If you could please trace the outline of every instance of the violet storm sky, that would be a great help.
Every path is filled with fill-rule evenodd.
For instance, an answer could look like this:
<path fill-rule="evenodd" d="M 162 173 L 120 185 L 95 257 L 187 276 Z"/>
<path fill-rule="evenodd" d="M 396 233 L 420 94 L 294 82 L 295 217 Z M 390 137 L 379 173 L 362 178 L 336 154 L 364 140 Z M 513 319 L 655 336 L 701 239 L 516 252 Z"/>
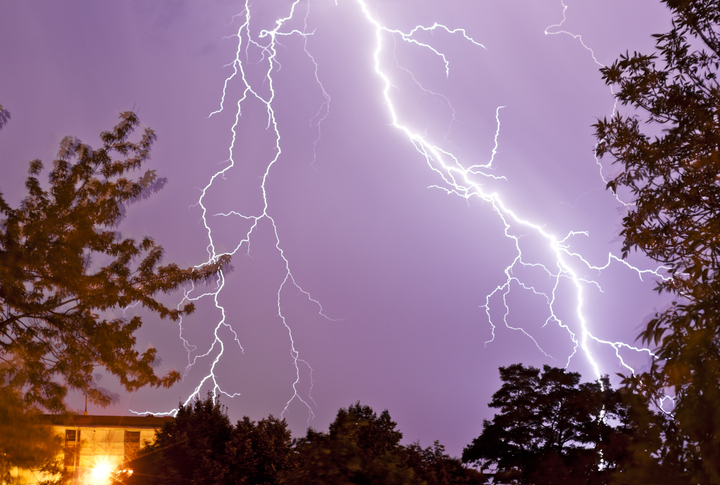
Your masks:
<path fill-rule="evenodd" d="M 115 405 L 91 413 L 169 412 L 198 389 L 222 391 L 232 419 L 284 414 L 297 436 L 309 425 L 325 430 L 339 408 L 357 401 L 390 411 L 408 442 L 440 440 L 454 456 L 480 432 L 490 396 L 499 386 L 497 367 L 514 363 L 565 366 L 589 379 L 648 366 L 648 353 L 630 350 L 642 325 L 663 303 L 653 292 L 654 278 L 610 257 L 620 255 L 619 229 L 625 207 L 603 187 L 616 168 L 595 161 L 592 122 L 613 112 L 613 97 L 597 69 L 627 50 L 651 51 L 653 33 L 667 30 L 670 16 L 658 0 L 413 0 L 292 0 L 105 1 L 3 2 L 0 7 L 0 102 L 11 112 L 11 120 L 0 132 L 0 190 L 13 205 L 19 203 L 28 161 L 39 157 L 48 167 L 64 134 L 97 146 L 99 132 L 114 125 L 119 112 L 133 109 L 158 135 L 149 166 L 169 182 L 155 197 L 130 207 L 121 229 L 124 236 L 152 236 L 167 249 L 166 261 L 192 267 L 224 252 L 235 252 L 231 268 L 219 281 L 187 293 L 197 299 L 197 312 L 179 325 L 146 316 L 137 348 L 156 347 L 162 359 L 157 372 L 179 369 L 185 378 L 173 388 L 125 394 L 108 377 L 99 384 L 118 393 Z M 627 262 L 646 272 L 656 266 L 635 254 Z M 181 303 L 182 293 L 167 296 L 170 304 Z M 70 405 L 79 410 L 83 397 L 72 396 Z"/>

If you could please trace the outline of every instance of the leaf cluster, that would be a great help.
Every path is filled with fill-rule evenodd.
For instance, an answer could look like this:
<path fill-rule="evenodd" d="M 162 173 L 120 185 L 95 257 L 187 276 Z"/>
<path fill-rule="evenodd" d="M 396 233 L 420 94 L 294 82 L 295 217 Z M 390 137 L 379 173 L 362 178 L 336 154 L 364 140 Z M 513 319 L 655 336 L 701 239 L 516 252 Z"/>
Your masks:
<path fill-rule="evenodd" d="M 296 443 L 299 466 L 285 473 L 281 482 L 290 485 L 321 484 L 369 484 L 373 483 L 402 484 L 418 483 L 412 470 L 404 465 L 399 443 L 402 438 L 402 433 L 396 429 L 396 423 L 392 421 L 387 409 L 378 416 L 369 406 L 363 406 L 359 402 L 344 409 L 340 409 L 334 422 L 330 425 L 328 434 L 309 429 L 306 436 Z"/>
<path fill-rule="evenodd" d="M 61 440 L 50 427 L 39 424 L 38 419 L 39 413 L 25 409 L 19 392 L 13 389 L 5 387 L 0 387 L 0 483 L 11 485 L 25 483 L 23 472 L 31 472 L 37 477 L 46 477 L 41 483 L 51 485 L 62 483 L 63 478 L 62 469 L 62 464 L 59 459 L 61 448 Z"/>
<path fill-rule="evenodd" d="M 622 462 L 628 433 L 627 416 L 619 393 L 611 388 L 607 376 L 598 382 L 580 383 L 580 374 L 546 366 L 542 369 L 516 364 L 499 368 L 503 386 L 493 395 L 489 406 L 500 410 L 492 420 L 484 420 L 482 434 L 463 450 L 462 461 L 468 463 L 476 463 L 482 471 L 494 471 L 496 477 L 505 483 L 559 484 L 564 483 L 586 484 L 607 483 L 608 477 Z"/>
<path fill-rule="evenodd" d="M 656 359 L 648 372 L 627 381 L 628 386 L 657 403 L 669 388 L 675 397 L 674 422 L 689 454 L 683 473 L 700 474 L 702 483 L 720 483 L 720 414 L 716 410 L 720 384 L 720 91 L 717 78 L 720 68 L 720 2 L 716 0 L 663 0 L 672 14 L 672 30 L 656 36 L 656 51 L 650 54 L 628 53 L 601 71 L 605 82 L 615 88 L 617 100 L 631 109 L 630 113 L 599 121 L 595 126 L 598 140 L 597 155 L 611 157 L 621 170 L 607 185 L 612 190 L 629 190 L 634 203 L 623 220 L 624 256 L 634 249 L 641 252 L 668 268 L 670 278 L 659 282 L 657 291 L 674 293 L 678 299 L 649 321 L 639 338 L 656 346 Z"/>
<path fill-rule="evenodd" d="M 429 485 L 470 485 L 486 483 L 484 475 L 476 470 L 465 466 L 460 459 L 446 455 L 444 446 L 436 440 L 431 447 L 422 448 L 419 443 L 414 443 L 404 447 L 405 465 L 412 469 L 417 479 Z"/>
<path fill-rule="evenodd" d="M 125 481 L 127 485 L 156 485 L 182 483 L 198 485 L 208 484 L 237 484 L 258 485 L 278 483 L 278 474 L 292 465 L 292 440 L 286 422 L 270 416 L 257 422 L 245 417 L 234 425 L 229 420 L 226 409 L 209 394 L 205 400 L 197 400 L 185 406 L 181 405 L 175 420 L 165 425 L 157 434 L 156 441 L 144 447 L 137 458 L 129 465 L 135 472 Z"/>
<path fill-rule="evenodd" d="M 689 440 L 672 415 L 660 410 L 656 410 L 646 393 L 638 391 L 637 385 L 644 379 L 639 376 L 625 378 L 621 391 L 627 408 L 631 431 L 630 439 L 626 443 L 625 460 L 613 475 L 611 484 L 624 485 L 645 484 L 682 485 L 708 483 L 703 476 L 701 459 L 689 444 Z"/>
<path fill-rule="evenodd" d="M 407 446 L 400 444 L 402 433 L 396 429 L 397 424 L 392 420 L 387 409 L 378 415 L 368 406 L 357 402 L 347 408 L 341 408 L 326 434 L 309 429 L 305 437 L 296 441 L 297 466 L 282 474 L 281 483 L 292 485 L 317 484 L 375 484 L 470 485 L 484 483 L 482 474 L 464 466 L 460 461 L 445 454 L 443 446 L 437 440 L 433 446 L 424 449 L 417 442 Z"/>
<path fill-rule="evenodd" d="M 474 485 L 484 483 L 481 473 L 465 467 L 458 459 L 449 457 L 439 443 L 424 449 L 417 443 L 407 446 L 400 445 L 402 435 L 386 409 L 379 416 L 370 407 L 356 403 L 340 410 L 326 433 L 309 428 L 304 438 L 292 440 L 285 421 L 271 416 L 256 423 L 245 417 L 233 426 L 227 417 L 226 409 L 209 394 L 206 399 L 181 407 L 174 421 L 158 432 L 156 441 L 144 447 L 137 458 L 127 465 L 135 471 L 125 485 L 156 485 L 182 483 L 195 484 L 251 484 L 255 485 L 346 484 Z"/>
<path fill-rule="evenodd" d="M 135 180 L 127 176 L 148 160 L 155 133 L 147 128 L 136 142 L 130 138 L 140 122 L 134 112 L 125 112 L 112 130 L 100 133 L 102 148 L 94 149 L 72 137 L 64 138 L 49 175 L 49 188 L 39 181 L 44 165 L 38 160 L 31 161 L 26 183 L 27 195 L 18 208 L 11 207 L 0 194 L 0 385 L 23 390 L 25 403 L 58 412 L 64 409 L 64 398 L 68 389 L 76 389 L 86 394 L 92 402 L 103 405 L 110 403 L 110 396 L 94 382 L 93 369 L 99 366 L 116 377 L 127 391 L 132 391 L 144 386 L 170 386 L 181 377 L 174 371 L 164 376 L 156 376 L 152 367 L 157 352 L 151 348 L 142 353 L 135 350 L 135 332 L 143 325 L 140 316 L 129 319 L 113 315 L 117 311 L 139 305 L 160 317 L 175 320 L 193 311 L 192 305 L 177 309 L 165 306 L 157 297 L 184 284 L 209 279 L 229 263 L 227 256 L 198 268 L 181 269 L 175 264 L 160 265 L 164 250 L 148 236 L 139 241 L 123 237 L 116 229 L 123 217 L 125 206 L 148 195 L 159 182 L 154 171 L 149 170 Z"/>

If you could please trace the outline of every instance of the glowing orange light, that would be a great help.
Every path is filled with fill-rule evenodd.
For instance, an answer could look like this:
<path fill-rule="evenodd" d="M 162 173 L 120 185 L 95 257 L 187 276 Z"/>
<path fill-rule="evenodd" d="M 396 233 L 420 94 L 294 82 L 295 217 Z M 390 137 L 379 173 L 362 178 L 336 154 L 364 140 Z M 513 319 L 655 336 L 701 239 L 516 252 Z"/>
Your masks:
<path fill-rule="evenodd" d="M 107 459 L 102 459 L 97 461 L 96 465 L 91 469 L 90 476 L 92 485 L 101 485 L 109 483 L 109 480 L 112 473 L 113 469 L 111 465 Z"/>

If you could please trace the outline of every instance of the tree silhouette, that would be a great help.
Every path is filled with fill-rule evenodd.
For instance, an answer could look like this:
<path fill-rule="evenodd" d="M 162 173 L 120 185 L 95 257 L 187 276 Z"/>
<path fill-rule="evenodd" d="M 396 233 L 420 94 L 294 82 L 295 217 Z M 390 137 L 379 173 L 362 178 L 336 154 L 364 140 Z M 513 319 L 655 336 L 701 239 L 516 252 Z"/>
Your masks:
<path fill-rule="evenodd" d="M 580 374 L 546 366 L 541 371 L 536 368 L 516 364 L 498 369 L 504 385 L 493 395 L 489 406 L 501 410 L 491 421 L 484 420 L 482 434 L 463 450 L 462 462 L 478 464 L 483 472 L 490 470 L 501 483 L 548 485 L 563 484 L 602 484 L 608 482 L 610 474 L 623 462 L 630 429 L 626 425 L 626 413 L 619 393 L 611 389 L 607 376 L 599 382 L 580 383 Z"/>
<path fill-rule="evenodd" d="M 291 435 L 284 420 L 279 420 L 272 415 L 257 422 L 251 421 L 247 416 L 235 424 L 228 447 L 229 460 L 231 464 L 229 475 L 235 484 L 258 485 L 269 485 L 279 483 L 279 476 L 284 470 L 289 469 L 294 465 L 294 454 Z"/>
<path fill-rule="evenodd" d="M 486 477 L 478 471 L 463 465 L 460 459 L 451 457 L 445 453 L 445 448 L 436 440 L 431 447 L 423 448 L 417 442 L 405 447 L 405 464 L 413 470 L 417 479 L 428 485 L 472 485 L 485 483 Z"/>
<path fill-rule="evenodd" d="M 246 417 L 233 426 L 227 415 L 227 410 L 210 393 L 206 398 L 180 407 L 175 420 L 165 425 L 157 434 L 155 442 L 144 447 L 130 465 L 134 473 L 123 482 L 127 485 L 151 485 L 173 483 L 196 485 L 233 485 L 237 484 L 252 485 L 271 485 L 279 483 L 278 476 L 285 469 L 293 466 L 292 440 L 286 422 L 270 416 L 255 423 Z"/>
<path fill-rule="evenodd" d="M 115 229 L 122 219 L 124 206 L 145 197 L 159 180 L 151 169 L 135 180 L 127 178 L 128 173 L 140 168 L 149 157 L 155 133 L 146 128 L 138 141 L 131 141 L 130 137 L 140 122 L 133 112 L 124 112 L 114 130 L 101 132 L 102 148 L 95 149 L 71 137 L 64 138 L 49 177 L 49 188 L 45 189 L 38 179 L 43 167 L 39 160 L 31 161 L 26 185 L 28 194 L 18 208 L 10 207 L 0 193 L 0 385 L 22 390 L 25 405 L 38 405 L 53 412 L 63 410 L 67 388 L 83 392 L 94 404 L 107 405 L 111 398 L 93 379 L 93 370 L 98 366 L 117 378 L 126 390 L 132 391 L 144 386 L 170 386 L 181 377 L 176 371 L 158 377 L 151 368 L 157 355 L 154 348 L 141 353 L 135 350 L 135 332 L 143 325 L 140 317 L 126 319 L 113 313 L 137 304 L 162 318 L 176 319 L 193 311 L 191 303 L 180 309 L 168 308 L 157 297 L 186 283 L 201 281 L 214 275 L 229 263 L 229 256 L 197 268 L 181 269 L 174 264 L 160 265 L 164 250 L 147 236 L 141 242 L 122 237 Z"/>
<path fill-rule="evenodd" d="M 658 283 L 657 291 L 673 293 L 678 299 L 648 322 L 640 338 L 656 347 L 656 357 L 649 372 L 627 378 L 625 384 L 635 392 L 640 392 L 657 405 L 668 390 L 675 396 L 673 441 L 683 441 L 688 458 L 683 467 L 692 483 L 720 483 L 720 413 L 717 406 L 720 395 L 720 177 L 720 95 L 717 77 L 720 66 L 720 5 L 717 0 L 663 0 L 672 14 L 672 30 L 656 36 L 656 52 L 627 54 L 602 71 L 605 82 L 615 88 L 617 99 L 631 110 L 596 123 L 597 155 L 612 157 L 621 170 L 607 185 L 612 190 L 630 194 L 632 205 L 623 220 L 624 256 L 633 250 L 638 250 L 668 268 L 671 278 Z"/>
<path fill-rule="evenodd" d="M 330 426 L 327 434 L 309 429 L 305 437 L 297 442 L 298 466 L 282 474 L 282 483 L 290 485 L 329 484 L 338 485 L 383 483 L 389 485 L 419 483 L 412 469 L 405 465 L 401 445 L 402 433 L 396 429 L 396 423 L 392 421 L 387 409 L 378 416 L 369 406 L 362 406 L 359 402 L 346 408 L 340 409 L 334 422 Z"/>

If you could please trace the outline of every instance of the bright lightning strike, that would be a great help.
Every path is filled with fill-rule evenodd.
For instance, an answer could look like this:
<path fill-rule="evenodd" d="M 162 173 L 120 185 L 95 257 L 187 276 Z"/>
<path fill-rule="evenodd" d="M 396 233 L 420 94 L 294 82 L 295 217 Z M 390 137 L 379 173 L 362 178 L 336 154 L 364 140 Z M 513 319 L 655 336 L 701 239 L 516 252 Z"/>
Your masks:
<path fill-rule="evenodd" d="M 616 257 L 609 255 L 607 263 L 603 266 L 593 265 L 580 254 L 571 252 L 567 243 L 569 239 L 582 233 L 573 232 L 560 239 L 544 229 L 542 225 L 523 218 L 505 204 L 501 196 L 495 192 L 487 192 L 476 176 L 498 178 L 481 170 L 490 168 L 497 149 L 497 142 L 500 130 L 500 106 L 496 112 L 497 128 L 494 148 L 489 162 L 465 168 L 454 154 L 439 147 L 422 134 L 413 131 L 401 121 L 391 94 L 393 86 L 390 77 L 383 68 L 381 60 L 387 36 L 398 36 L 403 40 L 431 50 L 443 60 L 446 75 L 450 74 L 450 64 L 446 56 L 427 44 L 416 41 L 412 36 L 417 32 L 441 28 L 451 34 L 460 33 L 464 40 L 480 47 L 486 47 L 467 35 L 463 29 L 451 29 L 436 23 L 431 27 L 418 26 L 407 33 L 385 27 L 372 15 L 366 1 L 358 0 L 365 18 L 375 28 L 374 70 L 382 81 L 384 98 L 394 127 L 402 132 L 413 145 L 430 168 L 442 178 L 444 185 L 434 186 L 453 194 L 466 198 L 477 197 L 490 204 L 504 225 L 505 235 L 516 248 L 516 256 L 505 270 L 506 279 L 487 295 L 484 307 L 493 333 L 487 343 L 493 342 L 495 326 L 490 311 L 491 301 L 496 294 L 502 295 L 505 311 L 503 322 L 510 329 L 519 331 L 534 342 L 537 347 L 544 355 L 551 357 L 528 332 L 520 328 L 509 326 L 507 319 L 510 310 L 506 299 L 514 283 L 522 289 L 544 297 L 549 313 L 546 324 L 553 322 L 564 329 L 574 344 L 574 351 L 567 357 L 566 366 L 580 347 L 599 379 L 602 374 L 600 367 L 588 345 L 590 340 L 613 348 L 621 364 L 630 371 L 635 372 L 623 359 L 619 352 L 622 347 L 650 354 L 650 350 L 637 348 L 621 342 L 612 342 L 598 338 L 590 332 L 587 318 L 583 310 L 585 284 L 599 285 L 580 276 L 570 259 L 579 260 L 582 267 L 597 272 L 607 268 Z M 515 233 L 524 228 L 540 236 L 545 242 L 554 256 L 556 267 L 550 268 L 541 263 L 524 261 L 519 239 Z M 556 311 L 558 284 L 564 279 L 571 281 L 576 291 L 575 308 L 580 337 L 558 315 Z M 554 282 L 551 293 L 547 294 L 524 282 L 514 275 L 514 270 L 520 266 L 540 267 Z M 644 271 L 630 267 L 642 275 Z M 563 17 L 567 7 L 563 3 Z M 659 276 L 656 271 L 650 271 L 654 276 Z"/>
<path fill-rule="evenodd" d="M 567 366 L 578 352 L 582 353 L 598 378 L 603 374 L 600 363 L 593 353 L 590 343 L 611 348 L 621 366 L 634 373 L 620 353 L 622 349 L 652 355 L 650 351 L 621 342 L 602 339 L 593 334 L 585 308 L 586 289 L 592 287 L 602 291 L 597 281 L 585 275 L 598 275 L 613 265 L 621 265 L 638 276 L 663 277 L 657 270 L 641 270 L 611 254 L 601 263 L 594 263 L 571 247 L 571 241 L 590 235 L 580 229 L 559 237 L 544 222 L 530 220 L 508 205 L 502 194 L 487 187 L 511 186 L 512 180 L 496 173 L 495 159 L 501 140 L 501 119 L 508 106 L 496 106 L 494 144 L 487 162 L 465 164 L 458 155 L 427 134 L 413 129 L 394 95 L 399 89 L 394 83 L 389 59 L 394 59 L 394 67 L 405 72 L 422 91 L 443 100 L 455 120 L 455 111 L 446 97 L 422 86 L 411 69 L 400 66 L 394 50 L 398 43 L 430 53 L 446 78 L 452 75 L 451 58 L 432 42 L 423 39 L 441 33 L 482 52 L 491 50 L 492 46 L 473 37 L 463 28 L 435 23 L 429 26 L 418 25 L 406 31 L 385 26 L 364 0 L 344 0 L 356 4 L 361 14 L 357 19 L 373 32 L 373 44 L 366 47 L 372 58 L 371 66 L 380 86 L 377 94 L 387 111 L 389 123 L 417 152 L 417 156 L 438 178 L 430 187 L 468 200 L 480 199 L 485 210 L 491 209 L 503 227 L 503 236 L 515 254 L 504 269 L 504 276 L 484 298 L 482 306 L 492 333 L 485 345 L 493 343 L 498 324 L 520 333 L 532 342 L 543 355 L 558 361 L 530 332 L 508 322 L 511 306 L 507 299 L 515 292 L 526 292 L 543 300 L 547 313 L 544 325 L 556 325 L 572 343 L 572 352 L 561 359 Z M 318 314 L 327 318 L 319 301 L 303 288 L 291 270 L 292 265 L 284 250 L 267 189 L 269 179 L 274 167 L 283 161 L 283 127 L 276 115 L 276 79 L 282 68 L 279 50 L 285 37 L 302 38 L 304 53 L 312 64 L 314 80 L 324 99 L 310 123 L 317 133 L 308 162 L 311 166 L 317 156 L 317 146 L 322 143 L 321 126 L 330 114 L 331 97 L 321 81 L 320 67 L 307 42 L 316 31 L 308 29 L 311 0 L 293 0 L 285 16 L 278 18 L 271 29 L 257 29 L 251 1 L 245 0 L 236 34 L 237 46 L 231 64 L 232 72 L 224 81 L 218 109 L 210 113 L 211 118 L 234 108 L 234 123 L 230 126 L 231 140 L 226 161 L 201 190 L 197 205 L 201 210 L 201 221 L 207 236 L 208 261 L 213 261 L 225 254 L 249 253 L 251 244 L 261 227 L 269 227 L 274 237 L 274 251 L 284 267 L 284 276 L 277 289 L 276 301 L 277 315 L 286 332 L 295 376 L 283 414 L 295 400 L 306 407 L 309 420 L 313 418 L 312 367 L 302 356 L 293 337 L 292 323 L 283 310 L 283 291 L 292 286 L 317 308 Z M 274 140 L 272 154 L 264 163 L 264 170 L 257 183 L 262 201 L 260 211 L 234 211 L 210 214 L 206 201 L 218 182 L 225 179 L 238 166 L 235 158 L 238 123 L 252 102 L 263 106 L 265 127 Z M 225 274 L 220 273 L 212 289 L 199 294 L 194 287 L 186 292 L 184 302 L 210 299 L 222 317 L 214 325 L 213 339 L 209 347 L 200 349 L 184 336 L 181 322 L 180 335 L 188 355 L 187 372 L 201 361 L 210 361 L 210 369 L 188 398 L 188 402 L 209 386 L 213 395 L 225 394 L 232 397 L 240 393 L 224 391 L 214 372 L 223 358 L 226 346 L 232 345 L 244 352 L 240 337 L 228 319 L 220 298 L 225 286 Z M 248 227 L 234 249 L 224 253 L 218 250 L 211 222 L 219 220 L 229 224 L 242 222 Z M 550 263 L 529 256 L 522 248 L 522 239 L 527 236 L 534 238 L 550 256 Z M 567 34 L 579 41 L 597 63 L 594 52 L 578 36 L 562 30 L 568 7 L 561 1 L 563 21 L 547 28 L 545 34 Z M 544 289 L 521 275 L 528 269 L 539 272 L 551 283 Z M 567 282 L 573 290 L 572 302 L 563 301 L 559 288 Z M 570 304 L 574 309 L 572 317 L 563 317 L 558 308 Z M 224 342 L 220 330 L 229 330 L 234 339 Z M 498 302 L 503 317 L 499 320 L 492 313 Z M 234 102 L 229 101 L 231 91 L 240 93 Z M 301 383 L 311 390 L 301 392 Z"/>
<path fill-rule="evenodd" d="M 255 37 L 252 33 L 253 22 L 251 1 L 246 0 L 241 18 L 242 22 L 235 35 L 237 42 L 236 56 L 231 65 L 234 71 L 224 82 L 219 109 L 210 113 L 210 117 L 224 111 L 228 87 L 234 82 L 240 83 L 242 94 L 236 104 L 235 122 L 231 127 L 232 138 L 224 168 L 216 172 L 202 189 L 197 205 L 202 209 L 201 219 L 208 238 L 207 250 L 209 261 L 215 261 L 224 254 L 236 254 L 243 249 L 249 254 L 251 242 L 262 224 L 269 224 L 274 234 L 276 251 L 284 266 L 285 272 L 281 283 L 277 289 L 277 314 L 286 330 L 290 345 L 289 349 L 295 372 L 295 378 L 292 384 L 292 392 L 281 415 L 285 413 L 292 402 L 298 400 L 308 409 L 308 423 L 314 416 L 312 405 L 312 369 L 307 361 L 302 359 L 294 341 L 292 329 L 283 312 L 281 295 L 287 287 L 292 286 L 317 306 L 319 315 L 329 319 L 323 312 L 322 305 L 300 286 L 291 272 L 291 265 L 283 250 L 275 221 L 268 208 L 267 182 L 273 167 L 283 154 L 280 131 L 273 102 L 275 98 L 274 76 L 281 68 L 277 51 L 280 38 L 286 36 L 300 36 L 305 38 L 313 34 L 304 30 L 283 30 L 286 23 L 295 17 L 300 0 L 294 1 L 287 16 L 277 20 L 273 29 L 260 31 Z M 237 165 L 234 157 L 237 129 L 243 106 L 252 100 L 257 101 L 264 106 L 266 114 L 266 128 L 274 135 L 274 148 L 272 157 L 266 162 L 264 172 L 259 183 L 263 204 L 260 212 L 247 214 L 236 211 L 209 215 L 205 201 L 209 191 Z M 241 393 L 230 393 L 223 390 L 218 381 L 215 372 L 225 352 L 226 343 L 219 334 L 222 327 L 230 330 L 235 340 L 229 344 L 236 345 L 244 353 L 242 345 L 235 330 L 227 321 L 226 312 L 219 299 L 225 285 L 225 274 L 221 272 L 212 291 L 194 295 L 194 288 L 186 292 L 181 305 L 186 301 L 198 301 L 205 298 L 211 298 L 222 317 L 215 326 L 212 344 L 203 353 L 196 353 L 197 347 L 183 337 L 181 323 L 180 336 L 188 353 L 188 362 L 186 373 L 201 360 L 211 359 L 209 374 L 202 378 L 185 402 L 186 404 L 200 395 L 202 389 L 210 383 L 213 396 L 223 394 L 233 398 Z M 237 218 L 250 223 L 250 227 L 234 249 L 226 253 L 217 251 L 210 218 Z M 258 83 L 251 81 L 245 66 L 251 50 L 259 51 L 264 74 Z M 314 122 L 320 137 L 319 126 L 327 115 L 330 99 L 323 89 L 326 101 L 320 108 Z M 306 395 L 301 395 L 299 388 L 305 368 L 308 372 L 309 390 Z M 309 2 L 306 17 L 309 13 Z M 312 58 L 306 48 L 307 55 Z"/>

